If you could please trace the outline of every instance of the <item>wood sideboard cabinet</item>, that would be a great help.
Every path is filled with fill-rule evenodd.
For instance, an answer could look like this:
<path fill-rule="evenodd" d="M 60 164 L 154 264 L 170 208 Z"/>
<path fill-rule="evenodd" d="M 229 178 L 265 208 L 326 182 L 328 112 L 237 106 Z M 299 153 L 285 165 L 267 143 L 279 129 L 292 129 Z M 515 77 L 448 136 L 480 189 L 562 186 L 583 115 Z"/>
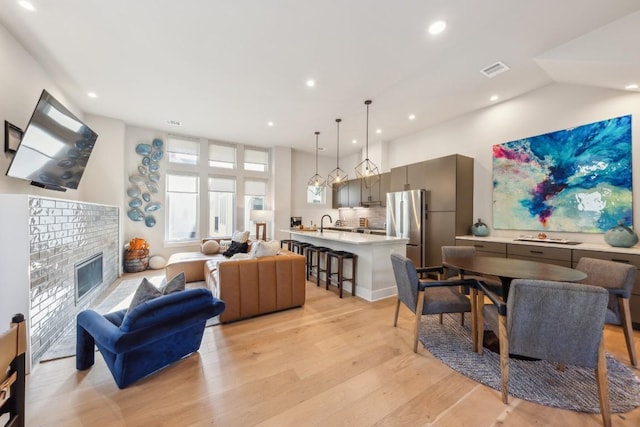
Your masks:
<path fill-rule="evenodd" d="M 581 257 L 588 257 L 625 263 L 635 266 L 637 270 L 640 270 L 640 250 L 635 248 L 625 249 L 609 247 L 605 245 L 589 244 L 584 244 L 573 246 L 560 245 L 551 243 L 517 242 L 512 239 L 505 238 L 461 236 L 456 238 L 456 246 L 474 246 L 478 255 L 520 259 L 535 261 L 575 268 Z M 640 331 L 640 271 L 636 275 L 635 283 L 630 301 L 630 308 L 633 328 Z"/>
<path fill-rule="evenodd" d="M 474 246 L 478 255 L 483 256 L 491 256 L 503 258 L 507 257 L 507 243 L 497 242 L 485 241 L 465 239 L 463 238 L 456 238 L 456 246 Z"/>

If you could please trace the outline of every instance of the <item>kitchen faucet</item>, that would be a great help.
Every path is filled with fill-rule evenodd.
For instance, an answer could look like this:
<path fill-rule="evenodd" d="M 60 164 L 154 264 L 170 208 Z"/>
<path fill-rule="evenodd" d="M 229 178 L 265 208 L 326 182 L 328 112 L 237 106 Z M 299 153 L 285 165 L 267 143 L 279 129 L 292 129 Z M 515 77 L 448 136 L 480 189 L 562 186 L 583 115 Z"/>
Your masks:
<path fill-rule="evenodd" d="M 329 217 L 328 218 L 331 224 L 332 220 L 332 219 L 330 215 L 326 214 L 321 217 L 320 232 L 321 234 L 323 231 L 323 221 L 325 217 Z"/>

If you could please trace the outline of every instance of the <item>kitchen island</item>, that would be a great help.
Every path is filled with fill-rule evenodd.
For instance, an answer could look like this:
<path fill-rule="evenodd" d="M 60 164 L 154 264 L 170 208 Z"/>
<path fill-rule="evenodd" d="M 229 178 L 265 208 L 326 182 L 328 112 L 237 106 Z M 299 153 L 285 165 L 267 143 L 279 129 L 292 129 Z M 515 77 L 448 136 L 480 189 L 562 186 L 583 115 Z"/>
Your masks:
<path fill-rule="evenodd" d="M 281 230 L 290 233 L 292 239 L 313 244 L 317 246 L 324 246 L 336 250 L 342 250 L 354 253 L 358 256 L 356 279 L 356 295 L 369 301 L 373 301 L 396 295 L 397 291 L 390 258 L 391 251 L 406 256 L 406 246 L 408 239 L 402 238 L 342 231 L 302 231 L 293 229 Z M 350 282 L 345 282 L 345 290 L 351 292 L 351 286 Z M 347 275 L 349 270 L 347 266 Z"/>

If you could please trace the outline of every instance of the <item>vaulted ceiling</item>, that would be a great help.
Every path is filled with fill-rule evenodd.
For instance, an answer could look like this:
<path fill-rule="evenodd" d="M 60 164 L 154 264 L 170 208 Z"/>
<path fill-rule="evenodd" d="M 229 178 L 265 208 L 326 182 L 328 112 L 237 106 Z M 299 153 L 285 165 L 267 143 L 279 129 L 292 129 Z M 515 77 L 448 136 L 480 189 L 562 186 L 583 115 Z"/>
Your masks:
<path fill-rule="evenodd" d="M 502 101 L 555 82 L 590 85 L 623 90 L 628 83 L 640 83 L 640 51 L 635 44 L 640 38 L 640 3 L 636 0 L 488 0 L 481 2 L 462 0 L 400 1 L 376 0 L 235 0 L 109 0 L 30 0 L 36 11 L 27 11 L 14 0 L 0 0 L 0 21 L 38 61 L 70 99 L 86 113 L 122 119 L 125 123 L 181 134 L 261 146 L 287 146 L 314 152 L 316 131 L 320 131 L 320 145 L 327 148 L 325 154 L 334 155 L 336 143 L 336 118 L 341 117 L 341 155 L 361 149 L 365 138 L 365 99 L 371 99 L 369 140 L 392 140 L 448 119 Z M 479 71 L 500 61 L 510 69 L 489 79 Z M 435 36 L 426 31 L 436 20 L 446 20 L 446 30 Z M 315 87 L 306 86 L 309 79 L 315 80 Z M 96 92 L 97 98 L 88 98 L 87 92 Z M 170 125 L 168 121 L 181 121 L 181 126 Z"/>

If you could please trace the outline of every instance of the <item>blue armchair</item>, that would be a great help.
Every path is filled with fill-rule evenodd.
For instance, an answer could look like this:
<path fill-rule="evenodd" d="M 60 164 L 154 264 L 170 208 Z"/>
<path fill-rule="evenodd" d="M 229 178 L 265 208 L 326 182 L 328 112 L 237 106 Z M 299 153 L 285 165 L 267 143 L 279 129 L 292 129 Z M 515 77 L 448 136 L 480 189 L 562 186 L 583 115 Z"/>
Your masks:
<path fill-rule="evenodd" d="M 77 333 L 76 366 L 78 370 L 88 369 L 94 364 L 95 352 L 94 344 L 98 347 L 119 388 L 124 388 L 136 381 L 198 350 L 200 346 L 207 319 L 223 313 L 225 307 L 224 302 L 214 297 L 207 288 L 190 289 L 161 296 L 141 304 L 127 313 L 126 309 L 102 315 L 92 310 L 84 310 L 77 315 Z"/>

